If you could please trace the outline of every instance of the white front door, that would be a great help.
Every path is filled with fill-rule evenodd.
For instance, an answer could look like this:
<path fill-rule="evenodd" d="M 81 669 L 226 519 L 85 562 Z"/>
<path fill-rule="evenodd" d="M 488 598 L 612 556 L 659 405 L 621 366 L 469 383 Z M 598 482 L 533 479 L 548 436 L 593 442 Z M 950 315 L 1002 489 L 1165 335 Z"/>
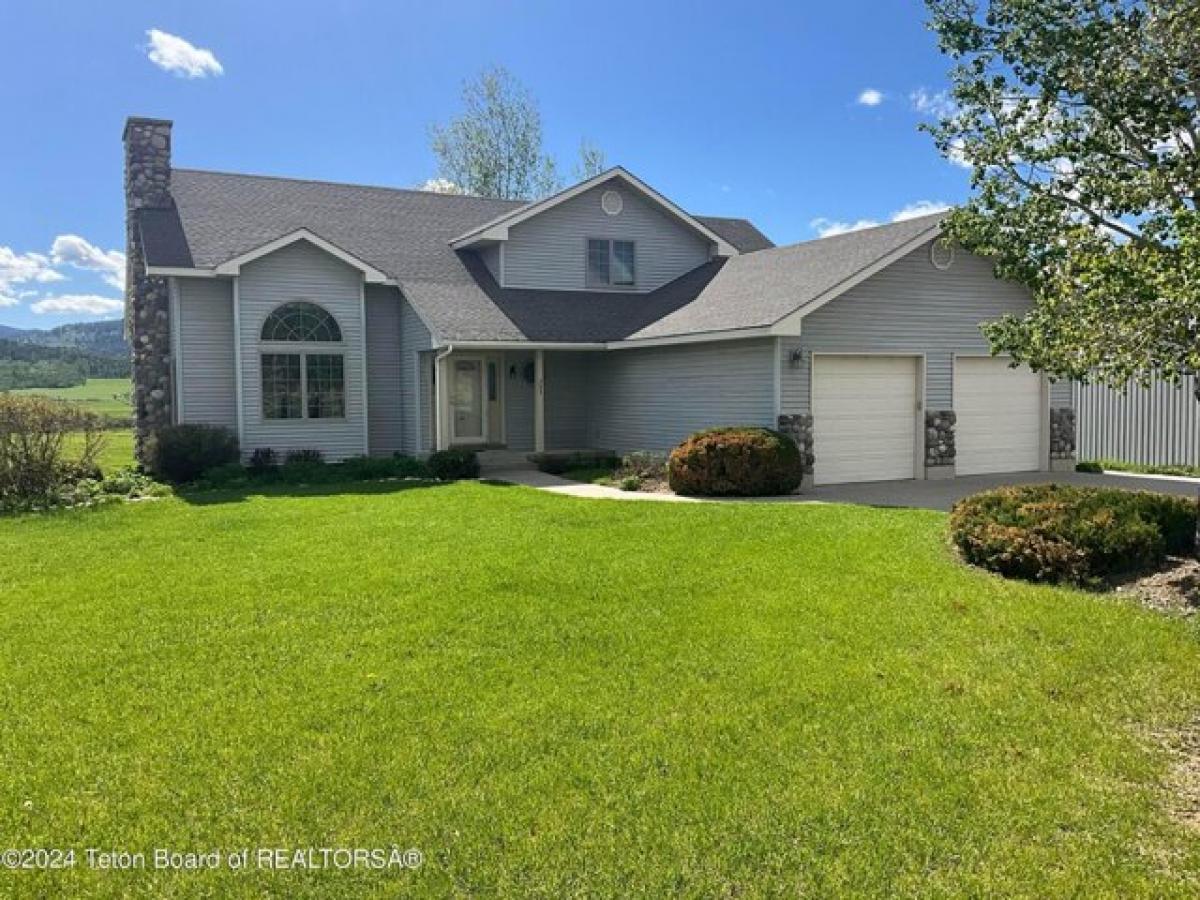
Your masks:
<path fill-rule="evenodd" d="M 485 413 L 483 371 L 483 360 L 476 358 L 455 358 L 451 357 L 450 401 L 453 442 L 482 443 L 485 438 Z"/>
<path fill-rule="evenodd" d="M 818 354 L 813 356 L 812 394 L 814 453 L 814 482 L 820 484 L 910 479 L 916 476 L 917 417 L 919 400 L 919 359 L 913 356 L 835 355 Z"/>
<path fill-rule="evenodd" d="M 954 364 L 954 408 L 956 415 L 956 475 L 1033 471 L 1041 468 L 1042 413 L 1042 381 L 1040 376 L 1026 367 L 1010 368 L 1007 357 L 960 357 Z"/>

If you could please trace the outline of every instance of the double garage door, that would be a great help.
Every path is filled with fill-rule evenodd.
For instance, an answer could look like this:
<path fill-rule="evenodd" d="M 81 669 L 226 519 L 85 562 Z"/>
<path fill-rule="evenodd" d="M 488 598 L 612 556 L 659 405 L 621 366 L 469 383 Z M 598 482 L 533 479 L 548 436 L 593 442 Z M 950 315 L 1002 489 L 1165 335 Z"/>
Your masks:
<path fill-rule="evenodd" d="M 924 443 L 920 358 L 912 356 L 838 355 L 814 354 L 812 404 L 814 420 L 815 482 L 821 484 L 909 479 L 917 477 L 923 465 Z M 1037 470 L 1040 463 L 1042 404 L 1041 378 L 1025 369 L 1010 370 L 1003 359 L 963 357 L 956 360 L 954 373 L 957 459 L 956 473 L 960 475 Z"/>

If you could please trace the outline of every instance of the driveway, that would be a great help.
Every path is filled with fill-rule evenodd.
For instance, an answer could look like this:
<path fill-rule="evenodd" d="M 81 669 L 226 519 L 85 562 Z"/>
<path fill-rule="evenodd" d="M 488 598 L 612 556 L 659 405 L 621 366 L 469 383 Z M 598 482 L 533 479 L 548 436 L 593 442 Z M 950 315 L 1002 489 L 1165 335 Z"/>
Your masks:
<path fill-rule="evenodd" d="M 1200 487 L 1197 482 L 1148 477 L 1070 472 L 1031 472 L 996 475 L 967 476 L 943 480 L 917 480 L 818 486 L 805 490 L 802 494 L 788 499 L 889 507 L 909 507 L 948 510 L 959 499 L 984 490 L 1005 485 L 1054 482 L 1064 484 L 1160 492 L 1195 498 Z"/>

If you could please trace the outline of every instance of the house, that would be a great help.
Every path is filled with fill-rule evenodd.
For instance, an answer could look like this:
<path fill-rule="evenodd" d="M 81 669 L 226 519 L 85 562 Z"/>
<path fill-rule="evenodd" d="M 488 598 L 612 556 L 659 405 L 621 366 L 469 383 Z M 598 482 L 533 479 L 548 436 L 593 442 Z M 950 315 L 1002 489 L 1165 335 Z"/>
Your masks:
<path fill-rule="evenodd" d="M 693 215 L 619 167 L 541 201 L 525 203 L 414 191 L 171 168 L 171 122 L 131 117 L 124 128 L 128 255 L 128 328 L 132 338 L 139 447 L 159 427 L 175 422 L 214 423 L 236 430 L 242 450 L 317 448 L 329 459 L 398 452 L 416 455 L 447 447 L 501 448 L 518 453 L 582 449 L 666 450 L 695 430 L 728 423 L 780 427 L 800 443 L 816 483 L 941 477 L 974 473 L 1046 469 L 1068 464 L 1075 448 L 1070 388 L 990 357 L 978 325 L 1031 303 L 1022 287 L 995 279 L 990 264 L 940 239 L 939 218 L 932 216 L 778 248 L 746 220 Z"/>

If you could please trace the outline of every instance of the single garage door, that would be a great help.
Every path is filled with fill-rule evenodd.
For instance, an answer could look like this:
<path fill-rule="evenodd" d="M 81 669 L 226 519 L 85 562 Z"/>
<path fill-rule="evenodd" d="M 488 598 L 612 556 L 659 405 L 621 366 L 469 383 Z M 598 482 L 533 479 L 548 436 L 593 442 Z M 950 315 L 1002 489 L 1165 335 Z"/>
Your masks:
<path fill-rule="evenodd" d="M 813 355 L 814 480 L 816 484 L 914 479 L 916 460 L 916 423 L 918 396 L 918 358 L 904 356 Z"/>
<path fill-rule="evenodd" d="M 1024 367 L 1012 369 L 1005 358 L 964 357 L 956 359 L 954 377 L 954 409 L 957 415 L 956 434 L 956 474 L 963 475 L 1039 470 L 1041 461 L 1042 383 L 1040 376 Z"/>

